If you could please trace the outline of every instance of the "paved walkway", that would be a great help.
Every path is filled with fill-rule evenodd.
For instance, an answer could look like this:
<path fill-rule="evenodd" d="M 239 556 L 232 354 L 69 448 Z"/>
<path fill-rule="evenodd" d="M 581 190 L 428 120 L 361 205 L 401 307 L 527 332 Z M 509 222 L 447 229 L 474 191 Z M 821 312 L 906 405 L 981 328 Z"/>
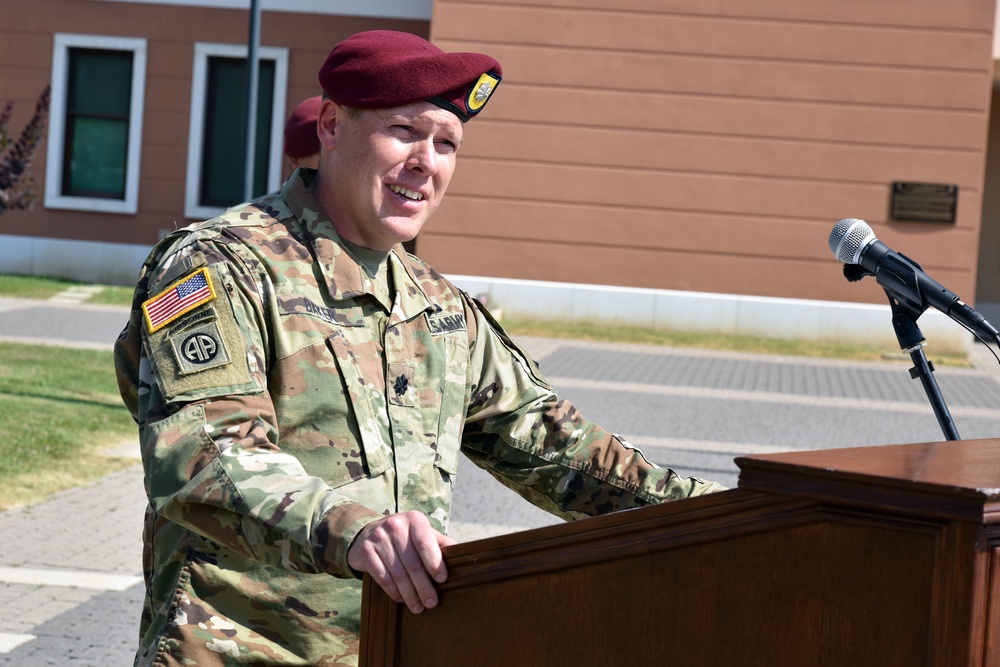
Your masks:
<path fill-rule="evenodd" d="M 542 339 L 523 339 L 550 381 L 588 417 L 623 435 L 659 464 L 735 487 L 738 473 L 732 458 L 741 454 L 799 449 L 942 440 L 941 432 L 919 383 L 909 379 L 908 363 L 858 363 Z M 0 512 L 0 665 L 38 666 L 71 664 L 88 667 L 131 664 L 142 598 L 140 533 L 145 502 L 140 465 L 136 464 L 87 487 L 73 489 L 32 507 Z M 80 304 L 72 300 L 38 302 L 0 298 L 0 339 L 108 349 L 126 319 L 124 309 Z M 455 499 L 452 536 L 462 542 L 554 523 L 555 519 L 523 502 L 462 459 Z M 1000 364 L 980 345 L 973 353 L 976 369 L 939 369 L 935 374 L 963 439 L 1000 436 Z M 122 451 L 135 454 L 135 443 L 122 443 Z"/>

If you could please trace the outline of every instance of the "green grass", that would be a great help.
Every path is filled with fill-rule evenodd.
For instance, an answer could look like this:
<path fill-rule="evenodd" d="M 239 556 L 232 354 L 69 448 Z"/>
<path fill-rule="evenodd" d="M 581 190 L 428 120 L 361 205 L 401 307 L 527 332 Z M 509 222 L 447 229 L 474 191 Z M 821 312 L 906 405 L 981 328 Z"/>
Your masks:
<path fill-rule="evenodd" d="M 12 275 L 0 275 L 0 295 L 8 297 L 39 299 L 48 299 L 72 287 L 87 285 L 86 283 L 59 279 Z M 131 305 L 132 287 L 101 285 L 101 290 L 87 299 L 86 303 L 127 306 Z"/>
<path fill-rule="evenodd" d="M 0 343 L 0 509 L 33 502 L 54 492 L 89 482 L 124 466 L 135 464 L 135 460 L 119 459 L 99 455 L 102 449 L 137 437 L 136 427 L 120 400 L 115 379 L 111 352 Z"/>
<path fill-rule="evenodd" d="M 619 326 L 553 323 L 503 319 L 502 326 L 513 336 L 535 336 L 678 347 L 712 350 L 722 350 L 816 358 L 845 359 L 868 361 L 881 361 L 900 358 L 896 351 L 882 348 L 842 344 L 767 338 L 731 336 L 715 334 L 668 331 Z M 935 355 L 934 362 L 941 365 L 967 367 L 972 365 L 966 357 Z"/>
<path fill-rule="evenodd" d="M 47 299 L 72 286 L 83 284 L 76 282 L 56 279 L 11 275 L 0 275 L 0 295 L 22 298 Z"/>
<path fill-rule="evenodd" d="M 132 302 L 133 287 L 107 286 L 103 286 L 103 289 L 87 300 L 87 303 L 91 303 L 107 305 L 123 306 L 130 307 Z"/>

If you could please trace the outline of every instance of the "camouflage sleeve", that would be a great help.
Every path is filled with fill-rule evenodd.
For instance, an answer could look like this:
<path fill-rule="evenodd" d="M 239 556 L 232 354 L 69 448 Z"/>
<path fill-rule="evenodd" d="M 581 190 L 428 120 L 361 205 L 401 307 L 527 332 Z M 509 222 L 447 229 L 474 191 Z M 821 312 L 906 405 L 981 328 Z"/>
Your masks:
<path fill-rule="evenodd" d="M 583 417 L 572 404 L 559 398 L 545 380 L 528 354 L 515 344 L 486 310 L 474 300 L 467 298 L 470 319 L 477 327 L 470 366 L 475 374 L 463 442 L 466 455 L 511 489 L 534 504 L 567 520 L 725 490 L 721 485 L 692 477 L 682 478 L 677 473 L 649 462 L 638 449 Z"/>
<path fill-rule="evenodd" d="M 221 244 L 197 243 L 185 246 L 160 267 L 151 281 L 150 295 L 204 268 L 216 296 L 177 320 L 151 331 L 148 318 L 142 329 L 143 352 L 139 364 L 139 416 L 141 445 L 148 492 L 153 509 L 166 519 L 240 553 L 270 565 L 306 572 L 324 572 L 343 577 L 354 576 L 347 563 L 347 550 L 359 530 L 381 515 L 339 494 L 320 478 L 307 474 L 299 459 L 281 450 L 274 405 L 266 386 L 269 333 L 265 314 L 268 291 L 236 251 Z M 225 354 L 229 362 L 187 373 L 185 358 L 200 353 L 205 359 Z"/>

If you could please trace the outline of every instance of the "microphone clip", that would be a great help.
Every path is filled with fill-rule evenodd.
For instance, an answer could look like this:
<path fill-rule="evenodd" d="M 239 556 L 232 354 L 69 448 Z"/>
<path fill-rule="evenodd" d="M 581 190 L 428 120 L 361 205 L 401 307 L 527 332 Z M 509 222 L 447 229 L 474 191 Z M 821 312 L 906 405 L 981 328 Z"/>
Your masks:
<path fill-rule="evenodd" d="M 856 282 L 861 280 L 867 276 L 876 276 L 874 272 L 870 271 L 859 264 L 844 263 L 843 268 L 843 272 L 846 279 L 850 282 Z"/>

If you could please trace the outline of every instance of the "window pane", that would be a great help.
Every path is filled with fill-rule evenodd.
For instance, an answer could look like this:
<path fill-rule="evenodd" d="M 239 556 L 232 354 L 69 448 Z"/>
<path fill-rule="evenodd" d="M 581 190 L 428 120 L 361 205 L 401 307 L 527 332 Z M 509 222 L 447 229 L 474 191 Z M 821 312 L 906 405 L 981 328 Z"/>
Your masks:
<path fill-rule="evenodd" d="M 79 196 L 123 198 L 125 189 L 125 167 L 127 151 L 127 124 L 117 121 L 86 118 L 76 118 L 72 123 L 69 134 L 71 138 L 71 161 L 67 186 L 70 191 Z"/>
<path fill-rule="evenodd" d="M 131 51 L 74 48 L 69 50 L 69 79 L 67 89 L 67 108 L 62 189 L 63 195 L 121 199 L 125 198 L 128 135 L 129 129 L 133 55 Z"/>
<path fill-rule="evenodd" d="M 86 49 L 70 49 L 70 74 L 68 98 L 68 112 L 74 114 L 108 116 L 124 119 L 128 118 L 131 94 L 132 64 L 132 52 Z"/>
<path fill-rule="evenodd" d="M 208 62 L 205 120 L 205 139 L 202 158 L 202 176 L 200 204 L 207 206 L 231 206 L 244 200 L 245 149 L 246 135 L 245 101 L 247 86 L 246 59 L 211 57 Z M 264 194 L 266 190 L 270 143 L 275 67 L 274 61 L 260 59 L 259 66 L 257 117 L 255 140 L 254 196 Z"/>

